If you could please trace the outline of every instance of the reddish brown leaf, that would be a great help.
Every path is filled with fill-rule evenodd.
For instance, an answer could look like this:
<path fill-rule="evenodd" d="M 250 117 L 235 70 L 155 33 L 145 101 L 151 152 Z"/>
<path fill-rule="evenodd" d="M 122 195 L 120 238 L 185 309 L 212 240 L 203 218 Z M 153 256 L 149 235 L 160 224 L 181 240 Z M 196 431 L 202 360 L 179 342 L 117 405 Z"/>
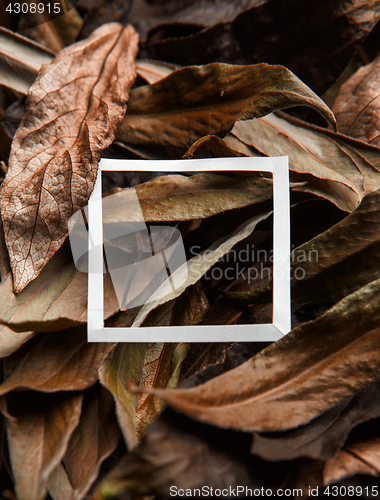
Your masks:
<path fill-rule="evenodd" d="M 346 477 L 358 474 L 380 476 L 380 438 L 375 438 L 367 441 L 349 445 L 341 450 L 336 456 L 327 461 L 324 467 L 323 476 L 324 484 L 328 484 L 336 482 Z"/>
<path fill-rule="evenodd" d="M 377 146 L 380 146 L 380 120 L 379 116 L 380 106 L 380 55 L 371 63 L 360 69 L 343 84 L 333 105 L 333 110 L 337 118 L 338 130 L 342 133 Z"/>
<path fill-rule="evenodd" d="M 111 143 L 125 112 L 129 90 L 135 78 L 134 62 L 137 51 L 137 36 L 131 25 L 124 28 L 117 23 L 103 25 L 86 40 L 62 50 L 52 63 L 42 68 L 36 81 L 31 87 L 20 126 L 13 140 L 8 172 L 2 188 L 1 210 L 6 241 L 10 256 L 15 292 L 19 292 L 38 275 L 47 262 L 62 244 L 67 235 L 67 224 L 71 215 L 86 204 L 94 185 L 101 151 Z"/>

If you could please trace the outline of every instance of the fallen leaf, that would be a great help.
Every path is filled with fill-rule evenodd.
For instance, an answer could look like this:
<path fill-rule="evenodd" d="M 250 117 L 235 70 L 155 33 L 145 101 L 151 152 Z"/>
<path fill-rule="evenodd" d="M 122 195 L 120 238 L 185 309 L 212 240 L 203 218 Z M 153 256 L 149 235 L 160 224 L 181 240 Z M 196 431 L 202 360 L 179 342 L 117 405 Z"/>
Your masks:
<path fill-rule="evenodd" d="M 178 175 L 169 175 L 155 178 L 138 186 L 121 190 L 103 201 L 103 223 L 108 224 L 124 222 L 141 221 L 141 211 L 146 222 L 157 222 L 180 221 L 206 218 L 228 210 L 236 209 L 271 199 L 273 195 L 273 187 L 272 180 L 261 177 L 244 178 L 230 177 L 212 173 L 203 173 L 190 176 Z M 137 193 L 139 205 L 133 202 Z"/>
<path fill-rule="evenodd" d="M 79 422 L 83 395 L 79 394 L 62 396 L 61 394 L 53 395 L 43 395 L 30 392 L 28 396 L 18 397 L 17 401 L 14 397 L 10 409 L 11 414 L 17 418 L 17 424 L 7 422 L 7 431 L 12 468 L 15 479 L 17 497 L 26 500 L 43 500 L 46 496 L 46 483 L 50 474 L 60 462 L 66 451 L 70 437 Z"/>
<path fill-rule="evenodd" d="M 73 490 L 73 500 L 83 499 L 86 495 L 98 476 L 101 464 L 117 447 L 121 434 L 117 423 L 112 396 L 106 389 L 96 386 L 93 391 L 85 394 L 80 422 L 71 436 L 67 450 L 63 460 L 64 467 Z"/>
<path fill-rule="evenodd" d="M 88 343 L 86 329 L 76 328 L 53 334 L 49 333 L 44 335 L 26 354 L 19 362 L 0 386 L 0 396 L 15 390 L 30 389 L 45 392 L 52 392 L 84 389 L 94 384 L 98 379 L 98 369 L 115 344 L 110 343 Z M 12 356 L 5 361 L 12 364 Z"/>
<path fill-rule="evenodd" d="M 172 360 L 175 353 L 179 352 L 175 350 L 182 344 L 168 343 L 153 343 L 148 346 L 145 356 L 140 383 L 141 387 L 155 387 L 166 388 L 177 363 L 181 363 L 183 359 L 186 355 L 187 349 L 180 351 L 180 356 L 174 366 L 172 366 Z M 140 439 L 146 429 L 157 417 L 162 409 L 162 400 L 148 394 L 141 394 L 138 400 L 135 412 L 137 438 Z"/>
<path fill-rule="evenodd" d="M 212 0 L 193 2 L 179 1 L 172 4 L 169 9 L 165 4 L 152 4 L 147 0 L 143 0 L 137 3 L 133 3 L 130 14 L 130 21 L 137 29 L 144 42 L 152 29 L 156 32 L 165 28 L 173 30 L 168 36 L 170 38 L 179 34 L 185 36 L 187 26 L 197 26 L 199 31 L 205 27 L 221 22 L 227 22 L 233 19 L 244 10 L 259 4 L 263 4 L 265 0 L 239 0 L 232 3 L 227 0 L 220 0 L 216 6 Z"/>
<path fill-rule="evenodd" d="M 380 149 L 319 127 L 314 126 L 283 114 L 279 116 L 272 114 L 260 119 L 236 123 L 230 135 L 225 138 L 227 145 L 234 150 L 250 156 L 258 156 L 265 155 L 269 156 L 288 155 L 290 160 L 291 181 L 305 181 L 304 185 L 294 186 L 292 190 L 307 192 L 322 196 L 336 204 L 341 210 L 352 211 L 359 203 L 365 194 L 380 187 Z"/>
<path fill-rule="evenodd" d="M 380 384 L 377 380 L 367 388 L 328 410 L 321 415 L 304 425 L 288 431 L 262 434 L 254 433 L 251 452 L 263 459 L 271 461 L 291 460 L 296 458 L 307 457 L 322 460 L 327 460 L 326 467 L 327 469 L 329 462 L 334 462 L 334 456 L 338 455 L 352 429 L 359 424 L 368 420 L 376 418 L 380 415 L 379 395 L 380 389 Z"/>
<path fill-rule="evenodd" d="M 378 57 L 369 64 L 361 68 L 343 84 L 334 102 L 333 109 L 336 115 L 339 132 L 350 136 L 376 146 L 380 146 L 379 121 L 378 117 L 380 106 L 380 87 L 379 83 L 380 67 L 380 57 Z"/>
<path fill-rule="evenodd" d="M 144 362 L 148 347 L 147 343 L 119 343 L 109 354 L 99 369 L 99 379 L 102 385 L 108 389 L 114 397 L 116 405 L 116 414 L 124 437 L 129 449 L 133 449 L 137 443 L 137 438 L 135 414 L 139 397 L 131 392 L 127 387 L 128 382 L 140 383 L 144 366 Z"/>
<path fill-rule="evenodd" d="M 378 260 L 380 253 L 380 241 L 379 237 L 380 221 L 379 213 L 380 205 L 380 191 L 378 190 L 366 195 L 358 207 L 350 214 L 340 222 L 296 249 L 292 253 L 292 274 L 294 278 L 292 284 L 292 299 L 295 303 L 294 307 L 310 302 L 334 302 L 355 291 L 366 284 L 379 278 Z M 295 278 L 297 276 L 303 279 Z"/>
<path fill-rule="evenodd" d="M 223 448 L 226 438 L 215 431 L 221 431 L 208 426 L 198 434 L 195 423 L 178 415 L 169 415 L 166 410 L 164 415 L 150 426 L 140 445 L 114 468 L 96 489 L 95 499 L 100 500 L 107 495 L 111 498 L 122 498 L 121 493 L 132 491 L 137 494 L 158 493 L 165 497 L 180 489 L 209 487 L 208 494 L 211 495 L 211 488 L 236 492 L 237 486 L 247 486 L 252 488 L 257 485 L 254 476 L 254 468 L 244 462 L 248 451 L 242 450 L 239 441 L 234 441 L 235 450 L 229 454 Z"/>
<path fill-rule="evenodd" d="M 178 380 L 178 371 L 187 351 L 186 344 L 164 343 L 139 344 L 133 343 L 119 344 L 108 356 L 99 371 L 100 382 L 111 392 L 115 400 L 118 420 L 129 449 L 133 449 L 149 424 L 156 418 L 161 410 L 162 404 L 157 398 L 144 394 L 137 396 L 129 390 L 129 382 L 141 384 L 146 387 L 158 387 L 175 386 Z"/>
<path fill-rule="evenodd" d="M 269 0 L 260 2 L 254 6 L 251 2 L 244 4 L 227 2 L 230 9 L 236 9 L 236 14 L 241 5 L 243 11 L 234 19 L 224 15 L 226 2 L 219 2 L 213 6 L 213 18 L 217 21 L 220 11 L 221 21 L 214 25 L 187 36 L 178 23 L 168 27 L 162 34 L 169 38 L 162 40 L 153 37 L 158 33 L 153 33 L 147 44 L 143 44 L 140 53 L 142 57 L 173 62 L 182 65 L 196 65 L 220 61 L 242 64 L 254 64 L 264 62 L 285 65 L 317 93 L 321 95 L 336 81 L 355 53 L 357 49 L 377 23 L 380 17 L 380 5 L 376 2 L 371 2 L 360 0 L 338 1 L 322 0 L 312 3 L 306 3 L 302 0 L 289 0 L 285 3 L 280 0 Z M 204 9 L 204 2 L 194 2 L 189 9 L 195 11 Z M 200 25 L 209 24 L 209 15 L 203 20 L 199 15 L 196 24 Z M 155 2 L 150 9 L 157 7 Z M 139 19 L 139 23 L 147 22 Z"/>
<path fill-rule="evenodd" d="M 178 69 L 178 66 L 166 63 L 163 63 L 150 60 L 136 60 L 136 71 L 137 75 L 144 79 L 147 83 L 151 84 L 155 83 L 163 78 L 167 76 L 171 73 L 176 69 Z"/>
<path fill-rule="evenodd" d="M 66 472 L 61 462 L 51 473 L 47 481 L 47 488 L 50 495 L 54 500 L 76 500 L 74 496 L 74 491 L 72 485 L 71 485 Z"/>
<path fill-rule="evenodd" d="M 0 342 L 4 347 L 4 355 L 8 355 L 17 339 L 16 335 L 10 333 L 10 327 L 13 331 L 26 332 L 31 336 L 31 331 L 49 332 L 87 324 L 87 288 L 88 274 L 80 271 L 75 268 L 69 249 L 65 246 L 58 252 L 54 256 L 36 279 L 17 295 L 13 293 L 12 278 L 10 274 L 0 285 L 0 289 L 3 299 L 0 305 L 0 322 L 6 326 L 0 327 Z M 109 274 L 105 274 L 105 293 L 104 302 L 106 319 L 118 311 L 120 307 L 111 282 Z M 20 339 L 29 338 L 24 335 Z"/>
<path fill-rule="evenodd" d="M 42 65 L 50 63 L 54 56 L 54 53 L 45 47 L 23 36 L 16 34 L 0 26 L 0 84 L 12 89 L 23 94 L 27 94 L 30 87 L 35 80 Z"/>
<path fill-rule="evenodd" d="M 305 323 L 242 365 L 197 387 L 189 389 L 145 389 L 145 391 L 161 398 L 178 410 L 195 419 L 215 425 L 246 431 L 277 431 L 289 429 L 302 425 L 371 384 L 378 377 L 379 353 L 380 279 L 367 285 L 345 298 L 317 319 Z M 360 329 L 356 328 L 360 321 Z"/>
<path fill-rule="evenodd" d="M 273 111 L 299 105 L 310 106 L 318 111 L 335 127 L 335 119 L 329 108 L 304 84 L 292 73 L 284 67 L 276 65 L 259 64 L 250 66 L 243 66 L 216 63 L 198 67 L 194 66 L 177 70 L 154 84 L 136 88 L 131 91 L 127 114 L 116 136 L 117 141 L 133 146 L 146 144 L 153 145 L 182 147 L 187 149 L 193 142 L 206 135 L 224 135 L 231 130 L 236 120 L 261 117 Z"/>
<path fill-rule="evenodd" d="M 357 474 L 362 474 L 376 476 L 380 476 L 380 438 L 374 438 L 367 441 L 351 444 L 343 448 L 337 455 L 326 462 L 324 467 L 323 476 L 323 481 L 325 485 L 337 482 L 342 479 Z"/>
<path fill-rule="evenodd" d="M 31 281 L 35 279 L 66 238 L 68 220 L 73 213 L 86 205 L 94 185 L 100 153 L 111 143 L 124 114 L 129 91 L 135 77 L 134 61 L 137 51 L 137 36 L 131 26 L 124 27 L 117 23 L 104 25 L 87 39 L 62 50 L 52 63 L 42 68 L 36 81 L 30 89 L 22 121 L 13 141 L 8 172 L 2 188 L 1 211 L 6 242 L 9 252 L 14 282 L 14 289 L 17 294 Z M 59 109 L 55 106 L 57 98 L 60 103 Z"/>

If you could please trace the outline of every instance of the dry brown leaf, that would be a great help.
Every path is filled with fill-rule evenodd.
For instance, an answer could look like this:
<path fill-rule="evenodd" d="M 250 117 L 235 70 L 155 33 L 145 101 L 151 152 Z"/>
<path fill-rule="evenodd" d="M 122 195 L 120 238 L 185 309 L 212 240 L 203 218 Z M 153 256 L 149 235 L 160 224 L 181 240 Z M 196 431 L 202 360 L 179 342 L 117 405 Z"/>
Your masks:
<path fill-rule="evenodd" d="M 38 78 L 31 88 L 27 99 L 23 118 L 13 140 L 8 172 L 2 188 L 1 210 L 6 241 L 10 256 L 15 292 L 20 292 L 29 282 L 35 278 L 66 238 L 68 221 L 71 215 L 86 204 L 94 186 L 101 151 L 111 143 L 125 113 L 129 90 L 135 78 L 134 62 L 138 48 L 138 37 L 133 28 L 113 23 L 104 25 L 85 40 L 62 50 L 52 63 L 41 68 Z"/>
<path fill-rule="evenodd" d="M 108 356 L 99 370 L 99 380 L 112 394 L 115 400 L 117 417 L 124 436 L 129 448 L 134 448 L 145 429 L 157 416 L 161 409 L 163 403 L 153 396 L 144 394 L 139 396 L 129 390 L 129 382 L 140 383 L 146 387 L 166 387 L 170 382 L 172 387 L 178 376 L 179 367 L 186 354 L 188 348 L 183 348 L 186 344 L 166 343 L 153 343 L 149 344 L 143 343 L 119 343 Z"/>
<path fill-rule="evenodd" d="M 149 345 L 146 353 L 140 383 L 142 387 L 158 387 L 162 388 L 166 387 L 170 374 L 171 362 L 174 352 L 178 345 L 174 343 L 153 343 Z M 158 415 L 162 408 L 162 400 L 149 394 L 140 394 L 136 408 L 136 432 L 139 440 L 147 427 Z"/>
<path fill-rule="evenodd" d="M 27 38 L 11 32 L 10 30 L 0 27 L 0 84 L 24 94 L 26 94 L 30 86 L 34 81 L 42 64 L 48 64 L 54 56 L 53 52 Z"/>
<path fill-rule="evenodd" d="M 136 61 L 136 73 L 149 84 L 153 84 L 172 73 L 176 69 L 179 67 L 176 65 L 148 60 L 141 59 Z"/>
<path fill-rule="evenodd" d="M 105 388 L 96 386 L 93 391 L 85 393 L 81 417 L 79 424 L 74 431 L 71 437 L 63 462 L 66 471 L 70 482 L 74 489 L 74 499 L 78 500 L 84 497 L 98 476 L 101 464 L 117 447 L 121 434 L 118 426 L 111 394 Z"/>
<path fill-rule="evenodd" d="M 192 66 L 178 69 L 152 85 L 146 85 L 131 90 L 127 113 L 117 134 L 117 140 L 129 147 L 145 148 L 152 145 L 181 148 L 189 148 L 193 142 L 206 135 L 214 134 L 220 136 L 227 134 L 233 127 L 236 121 L 262 117 L 274 111 L 295 106 L 309 106 L 317 111 L 335 128 L 335 118 L 327 105 L 300 80 L 284 66 L 261 64 L 246 66 L 215 63 L 202 66 Z"/>
<path fill-rule="evenodd" d="M 380 120 L 379 116 L 380 108 L 380 55 L 376 59 L 369 64 L 361 68 L 343 84 L 334 103 L 333 108 L 337 121 L 338 131 L 342 133 L 380 147 Z"/>
<path fill-rule="evenodd" d="M 106 197 L 104 200 L 103 223 L 117 223 L 127 221 L 138 221 L 142 213 L 146 222 L 182 221 L 207 218 L 225 211 L 241 208 L 271 199 L 273 195 L 273 185 L 272 180 L 261 177 L 244 178 L 230 177 L 212 173 L 203 173 L 190 176 L 175 174 L 158 177 L 132 188 L 123 189 L 113 195 L 108 206 Z M 132 202 L 137 193 L 141 207 Z"/>
<path fill-rule="evenodd" d="M 141 379 L 145 356 L 148 346 L 146 343 L 118 343 L 104 361 L 99 370 L 99 379 L 102 385 L 108 389 L 112 394 L 115 400 L 116 406 L 116 412 L 120 426 L 127 444 L 130 449 L 136 446 L 137 440 L 135 416 L 135 412 L 139 397 L 131 392 L 127 387 L 127 382 L 132 381 L 138 384 Z"/>
<path fill-rule="evenodd" d="M 378 378 L 380 334 L 379 322 L 380 314 L 379 279 L 348 296 L 316 320 L 305 323 L 237 368 L 216 377 L 197 387 L 189 389 L 150 389 L 145 391 L 159 397 L 186 415 L 206 423 L 246 431 L 276 431 L 289 429 L 304 424 L 369 385 Z"/>
<path fill-rule="evenodd" d="M 115 344 L 109 343 L 87 343 L 86 328 L 75 328 L 53 334 L 44 334 L 41 339 L 17 364 L 6 379 L 0 386 L 0 396 L 15 390 L 28 389 L 37 390 L 43 392 L 54 392 L 66 390 L 77 390 L 84 389 L 94 384 L 98 379 L 98 369 Z M 6 360 L 5 367 L 12 366 L 14 357 L 17 361 L 18 352 Z"/>
<path fill-rule="evenodd" d="M 324 197 L 334 203 L 342 210 L 351 211 L 358 205 L 365 194 L 380 187 L 380 149 L 361 142 L 288 116 L 283 113 L 276 113 L 257 120 L 237 121 L 231 133 L 224 139 L 228 146 L 234 150 L 248 156 L 260 156 L 264 154 L 270 156 L 289 155 L 291 178 L 294 182 L 304 181 L 304 185 L 294 186 L 293 190 L 308 192 Z"/>
<path fill-rule="evenodd" d="M 46 483 L 50 474 L 60 462 L 66 451 L 70 437 L 79 422 L 82 403 L 82 394 L 66 395 L 46 395 L 37 393 L 28 395 L 18 396 L 18 400 L 14 397 L 10 409 L 11 414 L 17 418 L 17 423 L 7 422 L 7 429 L 12 468 L 15 478 L 17 497 L 23 500 L 43 500 L 46 495 Z"/>
<path fill-rule="evenodd" d="M 380 438 L 375 438 L 367 441 L 349 445 L 342 449 L 337 455 L 326 462 L 324 467 L 323 476 L 323 481 L 325 485 L 336 482 L 346 477 L 358 474 L 380 476 Z"/>
<path fill-rule="evenodd" d="M 28 338 L 23 334 L 18 337 L 10 332 L 10 328 L 16 332 L 46 331 L 51 332 L 74 326 L 83 325 L 87 323 L 87 288 L 88 274 L 76 269 L 69 253 L 66 244 L 60 251 L 56 253 L 37 278 L 19 294 L 15 295 L 12 290 L 12 278 L 10 274 L 0 285 L 0 292 L 3 299 L 0 304 L 0 322 L 9 326 L 0 326 L 0 357 L 6 356 L 12 352 Z M 106 273 L 104 287 L 105 291 L 104 302 L 106 319 L 118 311 L 120 307 L 111 282 L 110 275 Z"/>

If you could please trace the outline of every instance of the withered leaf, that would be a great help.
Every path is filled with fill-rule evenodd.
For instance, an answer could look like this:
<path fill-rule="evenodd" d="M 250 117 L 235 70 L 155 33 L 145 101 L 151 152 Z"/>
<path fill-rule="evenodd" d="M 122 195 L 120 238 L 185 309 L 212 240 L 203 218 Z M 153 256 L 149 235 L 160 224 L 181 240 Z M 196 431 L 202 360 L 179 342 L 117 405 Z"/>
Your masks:
<path fill-rule="evenodd" d="M 375 190 L 380 186 L 380 149 L 327 130 L 284 115 L 272 114 L 258 120 L 241 121 L 236 123 L 231 133 L 225 139 L 227 146 L 248 156 L 266 155 L 270 156 L 289 155 L 290 161 L 291 181 L 299 182 L 304 181 L 304 185 L 294 187 L 293 190 L 308 192 L 324 197 L 334 203 L 343 210 L 352 211 L 354 207 L 358 205 L 365 193 Z"/>
<path fill-rule="evenodd" d="M 179 488 L 201 488 L 206 485 L 213 489 L 220 488 L 234 489 L 238 486 L 254 487 L 258 485 L 253 477 L 255 468 L 246 463 L 247 455 L 249 461 L 249 451 L 241 446 L 241 440 L 231 439 L 234 449 L 231 453 L 226 452 L 223 447 L 228 439 L 217 429 L 207 426 L 198 435 L 195 423 L 173 412 L 165 411 L 163 415 L 150 426 L 140 445 L 114 468 L 100 485 L 97 490 L 96 500 L 100 500 L 107 493 L 113 493 L 116 498 L 124 498 L 116 495 L 131 490 L 135 493 L 144 494 L 156 492 L 166 497 L 170 496 L 170 485 Z"/>
<path fill-rule="evenodd" d="M 344 219 L 326 231 L 294 250 L 292 254 L 292 271 L 294 276 L 302 274 L 302 279 L 292 279 L 292 298 L 295 307 L 308 302 L 335 302 L 370 282 L 380 278 L 378 262 L 380 251 L 380 191 L 377 190 L 366 195 L 358 207 Z"/>
<path fill-rule="evenodd" d="M 309 457 L 314 459 L 327 460 L 326 465 L 334 461 L 334 456 L 339 455 L 350 431 L 356 426 L 361 423 L 379 416 L 380 412 L 379 396 L 380 392 L 380 384 L 377 380 L 367 388 L 328 410 L 323 414 L 304 425 L 288 431 L 262 434 L 254 433 L 251 453 L 255 454 L 266 460 L 289 460 L 301 457 Z"/>
<path fill-rule="evenodd" d="M 112 394 L 115 400 L 116 406 L 116 412 L 120 426 L 127 444 L 130 449 L 136 446 L 137 439 L 135 413 L 139 397 L 131 392 L 127 387 L 127 383 L 131 381 L 138 384 L 141 380 L 145 357 L 148 347 L 147 343 L 119 343 L 109 354 L 99 369 L 99 379 L 102 385 L 108 389 Z"/>
<path fill-rule="evenodd" d="M 117 134 L 117 140 L 127 145 L 153 145 L 182 147 L 187 149 L 194 142 L 203 136 L 211 134 L 224 135 L 231 130 L 236 120 L 261 117 L 273 111 L 299 105 L 311 106 L 318 111 L 335 127 L 335 119 L 329 108 L 304 84 L 292 73 L 284 67 L 276 65 L 259 64 L 250 66 L 243 66 L 216 63 L 198 67 L 194 66 L 177 70 L 153 85 L 142 86 L 131 91 L 127 114 Z"/>
<path fill-rule="evenodd" d="M 47 483 L 47 488 L 51 497 L 55 500 L 76 500 L 74 496 L 74 491 L 72 486 L 69 480 L 66 472 L 61 462 L 50 474 Z"/>
<path fill-rule="evenodd" d="M 113 195 L 108 206 L 106 197 L 104 201 L 103 223 L 116 223 L 126 221 L 139 221 L 143 212 L 145 222 L 183 221 L 209 217 L 227 210 L 232 210 L 268 200 L 273 196 L 273 185 L 271 180 L 262 177 L 244 178 L 233 178 L 211 173 L 194 174 L 189 177 L 182 175 L 171 175 L 158 177 L 132 188 L 121 190 Z M 137 193 L 141 209 L 135 203 L 131 203 Z"/>
<path fill-rule="evenodd" d="M 380 124 L 379 117 L 380 103 L 380 85 L 379 81 L 380 71 L 380 56 L 369 64 L 361 68 L 342 85 L 334 102 L 333 109 L 337 119 L 338 130 L 342 133 L 376 146 L 380 146 L 380 134 L 379 130 Z"/>
<path fill-rule="evenodd" d="M 189 389 L 151 389 L 146 391 L 160 397 L 180 411 L 193 418 L 215 425 L 247 431 L 269 431 L 289 429 L 304 424 L 377 380 L 380 361 L 379 349 L 380 341 L 379 319 L 380 315 L 380 279 L 367 285 L 344 299 L 316 320 L 305 323 L 242 365 L 197 387 Z"/>
<path fill-rule="evenodd" d="M 37 278 L 17 295 L 12 292 L 12 278 L 9 274 L 0 285 L 0 289 L 3 299 L 0 305 L 0 321 L 4 326 L 0 327 L 0 347 L 3 343 L 3 348 L 0 352 L 0 356 L 6 356 L 14 349 L 13 345 L 18 337 L 11 334 L 10 329 L 20 332 L 37 331 L 49 331 L 62 330 L 69 327 L 83 325 L 87 323 L 87 286 L 88 274 L 76 269 L 70 255 L 70 251 L 65 246 L 56 253 Z M 105 278 L 105 314 L 107 318 L 117 312 L 120 307 L 112 285 L 109 274 Z M 24 335 L 19 338 L 27 340 L 32 334 L 28 333 L 29 337 Z"/>
<path fill-rule="evenodd" d="M 179 67 L 176 65 L 148 60 L 136 60 L 136 71 L 137 75 L 144 79 L 147 83 L 151 84 L 155 83 L 163 78 L 167 76 L 171 73 Z"/>
<path fill-rule="evenodd" d="M 74 499 L 80 499 L 84 497 L 97 478 L 102 462 L 114 451 L 118 444 L 121 433 L 117 423 L 112 396 L 107 390 L 100 386 L 95 386 L 93 390 L 85 394 L 80 422 L 72 434 L 66 453 L 63 459 L 63 464 L 69 480 L 74 489 L 73 493 Z"/>
<path fill-rule="evenodd" d="M 40 69 L 41 65 L 50 63 L 54 55 L 49 49 L 23 36 L 14 33 L 0 26 L 0 85 L 3 85 L 23 94 L 27 94 L 30 87 L 36 78 Z"/>
<path fill-rule="evenodd" d="M 357 474 L 362 474 L 376 476 L 380 474 L 380 438 L 374 438 L 367 441 L 347 445 L 334 457 L 326 461 L 323 472 L 323 481 L 325 485 L 336 482 L 344 478 Z"/>
<path fill-rule="evenodd" d="M 75 390 L 84 389 L 94 384 L 98 379 L 98 369 L 107 355 L 115 345 L 111 343 L 87 343 L 86 328 L 75 328 L 53 334 L 44 334 L 39 342 L 31 348 L 6 379 L 0 386 L 0 395 L 4 395 L 11 391 L 29 388 L 43 392 L 55 392 L 65 390 Z M 12 364 L 12 356 L 5 361 Z"/>
<path fill-rule="evenodd" d="M 19 292 L 40 273 L 42 269 L 66 238 L 68 221 L 71 215 L 86 204 L 94 185 L 101 151 L 111 143 L 125 112 L 129 90 L 135 78 L 134 62 L 137 51 L 137 35 L 131 26 L 124 27 L 117 23 L 103 25 L 87 39 L 62 50 L 52 63 L 42 68 L 28 95 L 23 118 L 13 140 L 8 172 L 2 188 L 1 211 L 5 237 L 10 256 L 15 292 Z"/>
<path fill-rule="evenodd" d="M 169 343 L 151 343 L 148 348 L 145 357 L 140 384 L 143 387 L 157 387 L 164 388 L 168 386 L 174 371 L 177 366 L 181 364 L 182 360 L 186 356 L 187 348 L 181 344 Z M 162 400 L 149 394 L 141 394 L 137 403 L 135 416 L 136 420 L 136 431 L 138 439 L 140 439 L 148 425 L 152 423 L 158 415 L 162 409 Z"/>
<path fill-rule="evenodd" d="M 138 396 L 130 391 L 128 386 L 129 382 L 138 383 L 145 387 L 158 387 L 175 386 L 178 379 L 178 373 L 181 363 L 186 355 L 187 348 L 183 349 L 182 344 L 166 343 L 157 343 L 145 344 L 129 343 L 125 344 L 118 344 L 108 356 L 99 370 L 99 380 L 112 394 L 116 403 L 116 411 L 119 423 L 126 441 L 130 449 L 134 448 L 146 428 L 157 416 L 161 409 L 161 401 L 150 395 L 143 394 Z"/>
<path fill-rule="evenodd" d="M 31 392 L 27 395 L 14 397 L 10 405 L 10 413 L 17 418 L 17 423 L 7 422 L 7 430 L 10 453 L 18 498 L 25 500 L 43 500 L 46 495 L 46 483 L 50 474 L 62 459 L 66 451 L 70 437 L 79 422 L 82 403 L 82 394 L 66 395 L 48 395 Z"/>
<path fill-rule="evenodd" d="M 214 12 L 221 10 L 222 21 L 187 37 L 180 24 L 174 23 L 161 33 L 168 38 L 159 40 L 160 32 L 155 31 L 147 44 L 142 47 L 141 56 L 185 65 L 210 63 L 216 61 L 221 61 L 242 64 L 254 64 L 264 62 L 285 65 L 316 92 L 321 95 L 335 82 L 347 65 L 358 47 L 380 19 L 380 3 L 360 0 L 345 0 L 309 2 L 302 0 L 263 0 L 254 6 L 251 2 L 244 4 L 245 10 L 234 19 L 223 16 L 225 2 L 214 3 Z M 203 21 L 201 15 L 196 24 L 209 24 L 208 16 Z M 193 9 L 203 8 L 204 2 L 195 2 Z M 239 3 L 229 1 L 230 8 L 241 7 Z"/>

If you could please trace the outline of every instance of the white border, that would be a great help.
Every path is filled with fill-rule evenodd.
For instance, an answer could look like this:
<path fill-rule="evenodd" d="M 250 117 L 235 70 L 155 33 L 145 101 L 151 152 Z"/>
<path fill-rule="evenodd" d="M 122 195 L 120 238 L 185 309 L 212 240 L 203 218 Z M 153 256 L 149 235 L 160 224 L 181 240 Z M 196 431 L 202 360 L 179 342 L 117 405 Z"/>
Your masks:
<path fill-rule="evenodd" d="M 180 160 L 134 160 L 102 159 L 99 165 L 99 174 L 88 205 L 89 243 L 88 301 L 88 342 L 187 342 L 276 341 L 291 330 L 290 275 L 290 207 L 288 157 L 240 157 L 233 158 L 196 159 Z M 233 325 L 211 325 L 125 328 L 104 327 L 103 314 L 103 241 L 102 214 L 102 171 L 148 171 L 171 172 L 224 171 L 258 171 L 271 172 L 273 176 L 274 221 L 273 252 L 274 257 L 273 282 L 273 324 Z"/>

